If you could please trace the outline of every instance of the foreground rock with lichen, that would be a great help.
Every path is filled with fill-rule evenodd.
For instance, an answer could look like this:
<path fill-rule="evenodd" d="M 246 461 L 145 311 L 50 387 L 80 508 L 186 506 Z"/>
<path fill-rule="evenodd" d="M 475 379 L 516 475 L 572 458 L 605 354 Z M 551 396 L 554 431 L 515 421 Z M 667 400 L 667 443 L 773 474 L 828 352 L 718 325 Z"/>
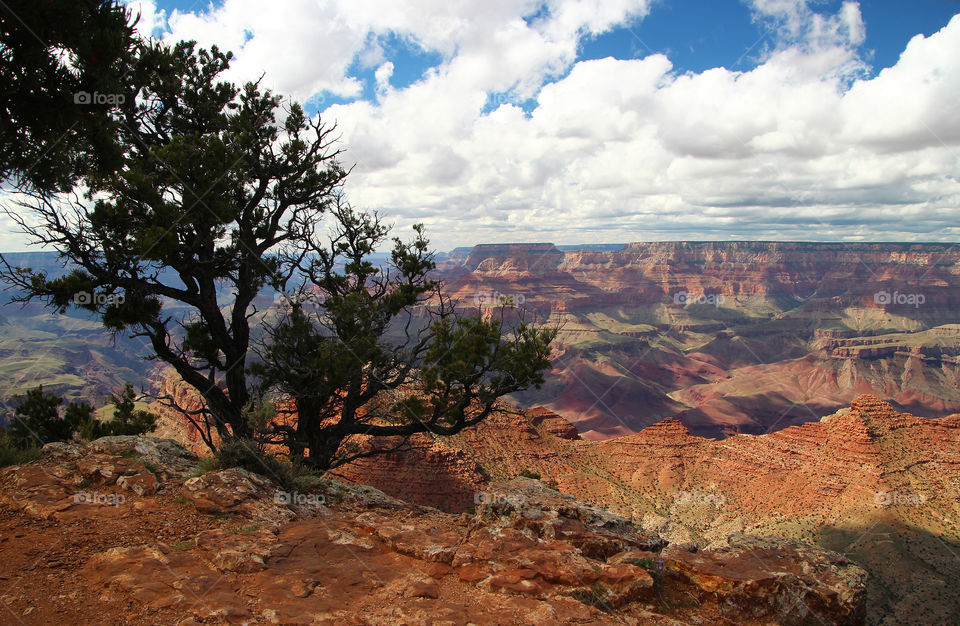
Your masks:
<path fill-rule="evenodd" d="M 51 444 L 37 462 L 0 471 L 0 541 L 4 554 L 0 575 L 11 587 L 0 599 L 21 622 L 138 623 L 433 624 L 625 623 L 630 624 L 709 623 L 726 620 L 747 624 L 862 623 L 866 573 L 836 553 L 777 538 L 731 537 L 726 547 L 708 550 L 669 544 L 616 516 L 525 478 L 486 486 L 475 510 L 458 516 L 399 501 L 373 489 L 324 480 L 310 494 L 283 493 L 269 478 L 233 468 L 194 476 L 197 458 L 172 441 L 141 437 L 113 437 L 86 444 Z"/>

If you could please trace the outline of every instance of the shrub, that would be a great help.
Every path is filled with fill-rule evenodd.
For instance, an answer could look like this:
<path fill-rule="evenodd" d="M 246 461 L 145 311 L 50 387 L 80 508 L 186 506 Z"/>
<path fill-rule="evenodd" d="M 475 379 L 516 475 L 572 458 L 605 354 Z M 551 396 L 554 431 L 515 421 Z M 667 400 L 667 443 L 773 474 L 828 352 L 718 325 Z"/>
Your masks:
<path fill-rule="evenodd" d="M 213 456 L 202 459 L 197 468 L 199 473 L 236 467 L 264 476 L 273 480 L 286 490 L 293 492 L 307 491 L 317 486 L 321 480 L 320 472 L 299 463 L 291 462 L 259 449 L 255 441 L 243 439 L 224 441 Z"/>
<path fill-rule="evenodd" d="M 111 396 L 111 401 L 114 407 L 113 417 L 109 420 L 102 422 L 92 419 L 84 422 L 80 430 L 80 434 L 84 439 L 91 440 L 105 436 L 128 435 L 141 435 L 155 430 L 159 416 L 151 412 L 136 409 L 134 388 L 131 383 L 127 382 L 120 396 Z"/>
<path fill-rule="evenodd" d="M 22 448 L 16 446 L 8 433 L 4 431 L 0 431 L 0 467 L 4 467 L 12 465 L 23 465 L 39 458 L 40 454 L 40 448 L 33 446 Z"/>
<path fill-rule="evenodd" d="M 582 603 L 596 608 L 604 612 L 609 612 L 611 609 L 607 601 L 609 594 L 609 588 L 601 582 L 596 582 L 589 588 L 576 589 L 571 592 L 570 596 Z"/>
<path fill-rule="evenodd" d="M 16 396 L 11 400 L 17 404 L 9 426 L 9 439 L 12 445 L 22 450 L 57 441 L 69 441 L 74 434 L 87 428 L 92 420 L 93 407 L 86 403 L 69 403 L 61 416 L 60 407 L 64 399 L 51 392 L 44 391 L 41 385 L 34 389 L 28 390 L 25 396 Z"/>

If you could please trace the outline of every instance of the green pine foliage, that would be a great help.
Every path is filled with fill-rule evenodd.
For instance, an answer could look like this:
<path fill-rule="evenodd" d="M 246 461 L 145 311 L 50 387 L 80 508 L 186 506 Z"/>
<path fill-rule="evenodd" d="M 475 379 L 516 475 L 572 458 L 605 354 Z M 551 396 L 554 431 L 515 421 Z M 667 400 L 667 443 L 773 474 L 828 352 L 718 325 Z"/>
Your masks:
<path fill-rule="evenodd" d="M 79 433 L 93 421 L 93 407 L 86 403 L 70 403 L 61 411 L 62 398 L 51 392 L 45 391 L 42 385 L 27 391 L 26 396 L 17 396 L 11 400 L 16 406 L 8 428 L 9 439 L 14 446 L 22 450 L 42 446 L 47 443 L 59 441 L 69 441 L 75 433 Z"/>
<path fill-rule="evenodd" d="M 286 448 L 295 465 L 325 470 L 358 458 L 394 450 L 414 434 L 452 435 L 487 418 L 501 397 L 542 383 L 556 330 L 532 323 L 506 302 L 496 312 L 469 314 L 451 303 L 432 276 L 435 266 L 422 225 L 415 226 L 411 242 L 392 238 L 378 215 L 351 209 L 341 191 L 348 172 L 339 165 L 335 128 L 308 117 L 301 106 L 252 83 L 239 86 L 221 79 L 233 56 L 216 48 L 198 49 L 194 42 L 130 41 L 126 12 L 113 3 L 94 3 L 64 12 L 80 29 L 62 47 L 76 53 L 77 84 L 27 39 L 23 28 L 3 9 L 0 38 L 0 74 L 23 48 L 34 52 L 18 59 L 39 76 L 46 72 L 62 83 L 39 95 L 54 103 L 69 90 L 90 87 L 124 96 L 101 108 L 64 110 L 71 115 L 95 113 L 99 135 L 84 134 L 65 145 L 66 164 L 52 163 L 50 176 L 21 187 L 22 203 L 3 211 L 36 244 L 54 249 L 74 271 L 57 277 L 4 264 L 0 277 L 16 289 L 15 302 L 40 300 L 58 312 L 76 306 L 98 315 L 107 328 L 147 340 L 157 360 L 165 362 L 203 398 L 200 411 L 181 410 L 213 451 L 216 442 L 253 441 L 261 452 L 268 444 Z M 156 419 L 134 408 L 132 390 L 114 399 L 116 417 L 108 423 L 93 422 L 89 405 L 70 405 L 59 416 L 59 398 L 30 394 L 15 441 L 40 443 L 72 436 L 149 432 Z M 307 306 L 297 303 L 267 325 L 262 341 L 253 322 L 263 310 L 262 292 L 268 288 L 316 298 Z M 113 69 L 97 84 L 82 82 L 90 60 L 85 35 L 103 34 L 100 60 Z M 30 20 L 50 20 L 53 37 L 62 17 L 43 13 L 52 4 L 21 1 L 1 6 L 32 12 Z M 74 191 L 53 202 L 48 192 L 66 184 Z M 373 253 L 391 248 L 388 266 L 373 262 Z M 360 448 L 357 434 L 383 443 Z M 18 145 L 7 128 L 2 148 Z M 19 164 L 0 164 L 0 173 L 18 171 Z M 292 404 L 298 419 L 285 422 Z M 23 126 L 23 112 L 9 116 Z"/>
<path fill-rule="evenodd" d="M 131 435 L 142 435 L 155 430 L 159 416 L 154 413 L 136 409 L 134 388 L 132 384 L 127 382 L 120 396 L 111 396 L 111 401 L 114 409 L 112 419 L 105 421 L 89 420 L 84 423 L 79 432 L 84 439 L 91 440 L 106 436 Z"/>
<path fill-rule="evenodd" d="M 357 211 L 342 202 L 331 209 L 333 231 L 328 241 L 301 240 L 305 269 L 302 290 L 291 306 L 268 331 L 268 338 L 251 370 L 261 384 L 259 396 L 274 395 L 292 400 L 296 408 L 296 425 L 274 423 L 266 429 L 273 442 L 288 447 L 292 457 L 324 471 L 362 457 L 396 450 L 414 433 L 450 436 L 487 418 L 502 396 L 544 383 L 543 372 L 550 367 L 550 344 L 557 330 L 523 320 L 523 313 L 504 303 L 490 314 L 468 313 L 451 304 L 431 277 L 434 264 L 422 226 L 415 226 L 411 242 L 394 238 L 391 259 L 386 268 L 374 264 L 369 256 L 386 241 L 389 231 L 375 214 Z M 374 438 L 372 445 L 359 448 L 350 438 L 356 434 Z M 384 397 L 396 399 L 384 406 Z"/>
<path fill-rule="evenodd" d="M 133 94 L 106 112 L 120 154 L 111 169 L 86 168 L 82 181 L 91 198 L 52 202 L 44 195 L 23 190 L 28 200 L 5 212 L 33 242 L 51 247 L 76 270 L 56 278 L 22 267 L 7 267 L 1 276 L 18 290 L 17 301 L 41 300 L 56 311 L 76 306 L 97 314 L 108 329 L 144 338 L 158 359 L 167 363 L 201 395 L 208 411 L 195 419 L 205 442 L 251 436 L 243 409 L 251 400 L 246 368 L 256 299 L 266 286 L 280 287 L 292 271 L 270 252 L 312 233 L 347 174 L 336 161 L 335 130 L 307 116 L 301 107 L 251 83 L 240 86 L 221 80 L 220 75 L 229 67 L 231 54 L 215 48 L 198 50 L 192 41 L 172 45 L 149 41 L 136 44 L 123 79 Z"/>
<path fill-rule="evenodd" d="M 135 20 L 121 3 L 114 0 L 6 0 L 0 4 L 0 83 L 3 93 L 0 97 L 0 178 L 11 178 L 20 187 L 46 193 L 70 190 L 75 181 L 89 171 L 108 172 L 116 166 L 121 154 L 120 145 L 115 141 L 118 124 L 113 115 L 121 99 L 132 99 L 135 93 L 129 74 L 136 40 L 133 28 Z"/>

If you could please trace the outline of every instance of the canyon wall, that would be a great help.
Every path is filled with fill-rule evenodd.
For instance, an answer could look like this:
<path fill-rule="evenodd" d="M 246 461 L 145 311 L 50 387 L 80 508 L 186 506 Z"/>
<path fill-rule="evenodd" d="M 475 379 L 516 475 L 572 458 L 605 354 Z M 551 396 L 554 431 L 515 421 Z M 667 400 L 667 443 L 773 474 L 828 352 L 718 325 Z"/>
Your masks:
<path fill-rule="evenodd" d="M 720 548 L 740 533 L 782 536 L 813 543 L 851 557 L 869 570 L 868 621 L 877 623 L 943 623 L 960 611 L 960 506 L 960 414 L 934 420 L 900 412 L 874 395 L 856 397 L 850 406 L 812 421 L 765 435 L 736 435 L 720 441 L 692 435 L 680 421 L 669 417 L 633 435 L 597 442 L 566 438 L 561 416 L 550 416 L 562 428 L 547 430 L 533 425 L 545 411 L 539 408 L 522 415 L 499 414 L 464 433 L 434 442 L 434 446 L 451 450 L 444 458 L 457 460 L 444 469 L 436 467 L 436 449 L 425 455 L 410 453 L 404 459 L 407 468 L 388 472 L 357 467 L 351 478 L 357 483 L 371 482 L 389 494 L 405 494 L 421 504 L 438 505 L 437 486 L 425 489 L 423 497 L 410 494 L 404 482 L 419 467 L 439 480 L 472 461 L 487 481 L 473 485 L 449 483 L 443 502 L 485 502 L 493 483 L 532 473 L 557 490 L 624 516 L 648 532 L 656 532 L 673 543 Z"/>
<path fill-rule="evenodd" d="M 438 270 L 447 291 L 467 309 L 488 311 L 502 302 L 524 311 L 526 316 L 562 326 L 554 347 L 554 368 L 542 390 L 516 394 L 510 400 L 525 408 L 541 405 L 566 415 L 588 440 L 624 436 L 672 415 L 698 435 L 720 438 L 740 433 L 759 434 L 806 422 L 845 406 L 862 393 L 875 393 L 899 408 L 935 418 L 960 410 L 960 316 L 960 249 L 942 244 L 754 242 L 657 242 L 627 244 L 619 248 L 563 250 L 550 244 L 487 244 L 446 257 Z"/>

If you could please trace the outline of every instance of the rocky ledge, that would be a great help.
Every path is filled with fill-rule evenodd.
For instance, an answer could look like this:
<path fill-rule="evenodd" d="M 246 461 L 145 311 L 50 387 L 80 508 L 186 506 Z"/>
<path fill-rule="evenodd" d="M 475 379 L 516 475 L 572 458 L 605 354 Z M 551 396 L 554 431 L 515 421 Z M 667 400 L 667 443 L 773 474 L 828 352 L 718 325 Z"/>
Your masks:
<path fill-rule="evenodd" d="M 309 493 L 284 493 L 268 478 L 237 469 L 196 474 L 196 457 L 171 440 L 117 436 L 86 444 L 47 445 L 40 461 L 0 471 L 0 577 L 6 589 L 0 600 L 21 623 L 454 624 L 582 623 L 587 624 L 697 624 L 729 621 L 743 624 L 862 623 L 864 612 L 865 571 L 838 554 L 780 538 L 731 537 L 727 547 L 710 551 L 666 543 L 657 535 L 645 534 L 628 521 L 525 478 L 486 486 L 475 510 L 457 516 L 396 500 L 374 489 L 325 480 Z"/>

